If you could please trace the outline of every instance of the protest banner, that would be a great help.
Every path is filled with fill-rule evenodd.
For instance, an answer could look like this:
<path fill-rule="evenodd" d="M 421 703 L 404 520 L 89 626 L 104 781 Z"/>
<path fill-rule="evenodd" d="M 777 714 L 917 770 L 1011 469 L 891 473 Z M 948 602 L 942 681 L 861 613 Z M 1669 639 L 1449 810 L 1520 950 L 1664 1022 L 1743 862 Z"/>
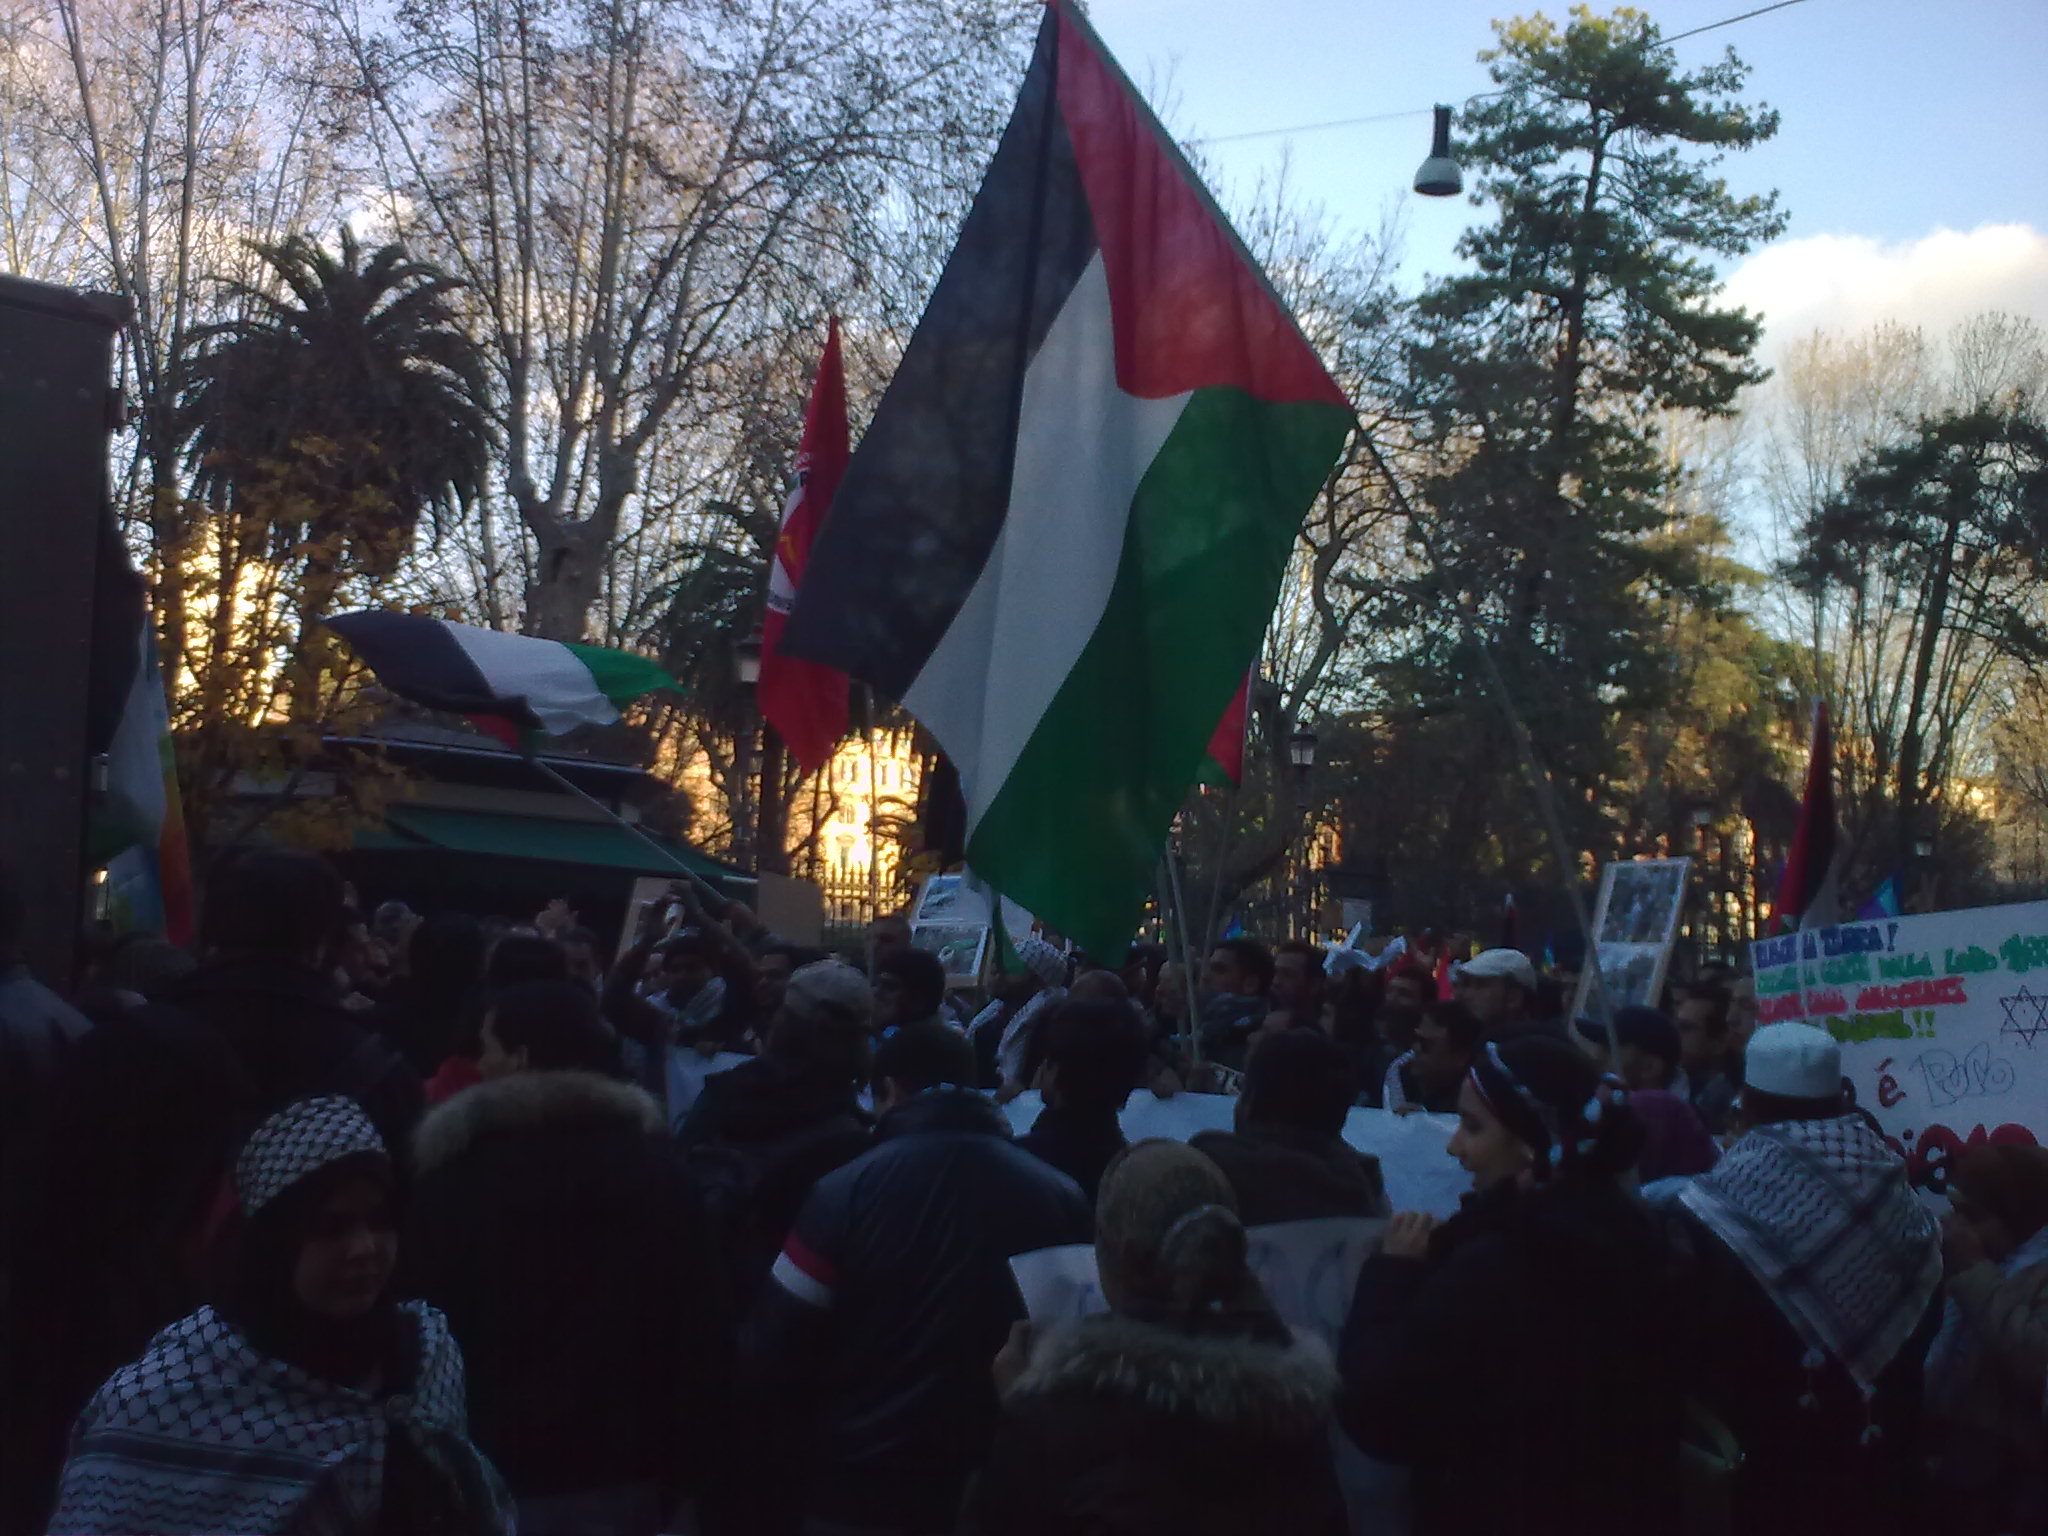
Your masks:
<path fill-rule="evenodd" d="M 1915 1186 L 1930 1196 L 1946 1195 L 1949 1163 L 1963 1150 L 1989 1141 L 2034 1144 L 2048 1138 L 2048 901 L 1844 923 L 1752 943 L 1761 1024 L 1802 1020 L 1828 1029 L 1843 1046 L 1843 1068 L 1859 1104 L 1875 1114 L 1889 1139 L 1906 1159 Z"/>
<path fill-rule="evenodd" d="M 1453 1115 L 1401 1114 L 1356 1106 L 1349 1112 L 1343 1135 L 1349 1145 L 1378 1159 L 1393 1210 L 1422 1210 L 1443 1218 L 1454 1214 L 1463 1195 L 1470 1190 L 1470 1178 L 1445 1149 L 1458 1121 Z M 1203 1130 L 1232 1130 L 1238 1098 L 1221 1094 L 1185 1092 L 1163 1099 L 1145 1090 L 1132 1093 L 1118 1119 L 1126 1139 L 1133 1142 L 1155 1136 L 1185 1141 Z M 1016 1133 L 1027 1132 L 1042 1106 L 1038 1093 L 1031 1090 L 1004 1106 Z"/>

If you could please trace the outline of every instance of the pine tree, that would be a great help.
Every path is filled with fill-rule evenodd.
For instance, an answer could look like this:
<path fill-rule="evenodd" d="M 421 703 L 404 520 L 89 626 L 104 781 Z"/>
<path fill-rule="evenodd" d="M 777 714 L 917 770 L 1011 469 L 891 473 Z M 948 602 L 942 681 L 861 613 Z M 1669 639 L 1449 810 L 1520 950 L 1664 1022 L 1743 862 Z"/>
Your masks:
<path fill-rule="evenodd" d="M 1582 806 L 1615 769 L 1616 713 L 1654 706 L 1668 681 L 1658 604 L 1674 595 L 1712 606 L 1721 592 L 1682 541 L 1650 537 L 1664 525 L 1675 473 L 1658 435 L 1665 412 L 1727 414 L 1739 390 L 1765 376 L 1752 362 L 1759 320 L 1716 304 L 1714 257 L 1735 258 L 1784 228 L 1774 194 L 1737 198 L 1714 171 L 1723 151 L 1748 148 L 1776 132 L 1776 113 L 1738 99 L 1747 72 L 1734 55 L 1685 73 L 1647 15 L 1627 8 L 1601 18 L 1580 6 L 1563 29 L 1542 15 L 1495 24 L 1500 46 L 1485 55 L 1499 90 L 1465 113 L 1459 156 L 1478 176 L 1474 201 L 1492 214 L 1459 242 L 1472 270 L 1434 282 L 1419 300 L 1420 337 L 1408 354 L 1406 389 L 1424 462 L 1418 537 L 1430 557 L 1411 594 L 1426 637 L 1390 682 L 1428 714 L 1458 708 L 1492 740 L 1481 748 L 1498 765 L 1508 757 L 1457 628 L 1436 618 L 1450 602 L 1473 607 L 1544 758 Z"/>

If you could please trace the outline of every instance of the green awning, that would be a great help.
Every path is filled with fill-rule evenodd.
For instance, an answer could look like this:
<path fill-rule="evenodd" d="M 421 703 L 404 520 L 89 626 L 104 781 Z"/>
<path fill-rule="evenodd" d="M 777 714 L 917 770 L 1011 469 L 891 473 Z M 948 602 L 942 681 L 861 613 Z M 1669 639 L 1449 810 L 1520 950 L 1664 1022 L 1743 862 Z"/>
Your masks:
<path fill-rule="evenodd" d="M 609 822 L 582 821 L 399 804 L 386 809 L 386 822 L 413 848 L 423 843 L 446 851 L 618 869 L 659 876 L 675 874 L 675 868 L 629 832 Z M 748 878 L 745 873 L 681 844 L 657 837 L 654 841 L 693 872 L 714 883 Z M 372 830 L 370 840 L 358 835 L 358 848 L 390 848 L 400 844 L 381 828 Z"/>

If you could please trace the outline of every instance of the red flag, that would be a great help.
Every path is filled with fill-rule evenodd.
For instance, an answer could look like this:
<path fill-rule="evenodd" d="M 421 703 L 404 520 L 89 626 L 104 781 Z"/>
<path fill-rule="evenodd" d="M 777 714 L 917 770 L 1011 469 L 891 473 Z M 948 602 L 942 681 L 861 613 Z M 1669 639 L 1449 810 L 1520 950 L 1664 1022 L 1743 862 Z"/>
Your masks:
<path fill-rule="evenodd" d="M 1835 811 L 1831 724 L 1825 700 L 1815 700 L 1810 753 L 1799 822 L 1773 902 L 1772 934 L 1830 925 L 1839 920 L 1836 884 L 1836 865 L 1839 839 Z"/>
<path fill-rule="evenodd" d="M 1207 748 L 1205 770 L 1199 777 L 1206 782 L 1216 782 L 1208 770 L 1212 765 L 1232 786 L 1241 785 L 1243 777 L 1244 751 L 1249 693 L 1255 668 L 1248 673 L 1226 708 Z"/>
<path fill-rule="evenodd" d="M 806 774 L 823 767 L 848 729 L 848 679 L 844 672 L 780 653 L 780 641 L 804 573 L 810 551 L 840 483 L 848 458 L 847 410 L 837 317 L 833 316 L 809 402 L 797 463 L 797 484 L 786 505 L 771 570 L 757 692 L 760 712 L 779 732 Z"/>

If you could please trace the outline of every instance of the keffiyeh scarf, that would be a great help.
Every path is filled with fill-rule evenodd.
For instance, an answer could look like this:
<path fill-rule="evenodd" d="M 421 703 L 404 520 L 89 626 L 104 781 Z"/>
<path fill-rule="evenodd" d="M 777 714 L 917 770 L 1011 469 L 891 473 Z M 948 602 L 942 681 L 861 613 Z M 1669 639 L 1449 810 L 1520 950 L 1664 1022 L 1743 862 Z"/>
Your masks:
<path fill-rule="evenodd" d="M 1839 1360 L 1866 1396 L 1918 1324 L 1942 1277 L 1937 1224 L 1908 1187 L 1904 1163 L 1858 1115 L 1830 1119 L 1786 1122 L 1755 1129 L 1732 1146 L 1713 1170 L 1690 1181 L 1677 1198 L 1736 1254 L 1808 1346 Z"/>
<path fill-rule="evenodd" d="M 49 1530 L 52 1536 L 115 1532 L 184 1533 L 217 1532 L 343 1536 L 377 1527 L 389 1436 L 405 1434 L 421 1458 L 443 1469 L 466 1493 L 475 1531 L 511 1534 L 511 1502 L 496 1473 L 465 1438 L 462 1361 L 441 1315 L 420 1302 L 403 1304 L 419 1329 L 419 1363 L 413 1392 L 378 1398 L 328 1382 L 258 1351 L 214 1309 L 205 1307 L 162 1332 L 141 1359 L 110 1377 L 80 1419 Z"/>
<path fill-rule="evenodd" d="M 1022 1082 L 1022 1074 L 1035 1020 L 1044 1012 L 1066 996 L 1066 988 L 1044 987 L 1020 1007 L 1008 1022 L 997 1048 L 997 1062 L 1004 1081 Z"/>

